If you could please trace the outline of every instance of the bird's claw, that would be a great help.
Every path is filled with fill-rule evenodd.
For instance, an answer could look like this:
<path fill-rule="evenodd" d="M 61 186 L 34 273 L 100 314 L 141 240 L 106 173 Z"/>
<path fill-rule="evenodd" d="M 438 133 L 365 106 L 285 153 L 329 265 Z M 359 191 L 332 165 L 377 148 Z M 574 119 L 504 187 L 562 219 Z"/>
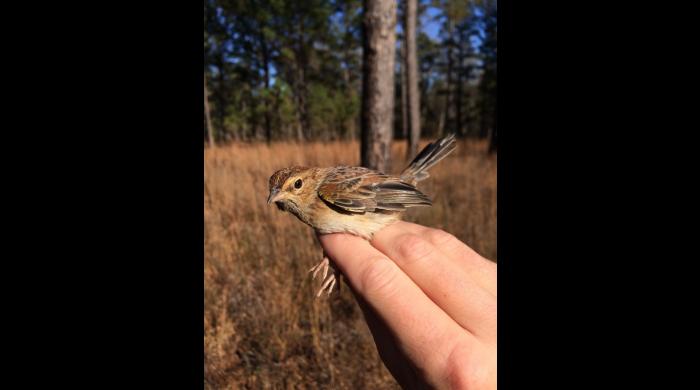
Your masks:
<path fill-rule="evenodd" d="M 321 269 L 323 269 L 322 286 L 319 290 L 316 295 L 317 298 L 320 297 L 323 291 L 327 290 L 327 295 L 330 295 L 335 285 L 338 278 L 339 274 L 335 267 L 330 264 L 328 257 L 324 255 L 323 259 L 320 263 L 313 267 L 308 271 L 309 273 L 313 272 L 312 276 L 312 280 L 314 280 Z M 332 269 L 332 272 L 328 275 L 329 265 Z"/>

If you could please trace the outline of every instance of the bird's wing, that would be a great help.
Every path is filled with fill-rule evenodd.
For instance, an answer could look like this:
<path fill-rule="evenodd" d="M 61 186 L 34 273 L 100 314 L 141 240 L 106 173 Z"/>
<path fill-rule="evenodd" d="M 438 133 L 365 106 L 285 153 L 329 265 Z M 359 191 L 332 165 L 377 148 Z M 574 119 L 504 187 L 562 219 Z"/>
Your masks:
<path fill-rule="evenodd" d="M 411 185 L 404 182 L 399 178 L 390 176 L 362 167 L 336 167 L 328 175 L 318 188 L 318 194 L 324 201 L 345 211 L 355 213 L 374 212 L 378 210 L 401 211 L 409 207 L 424 205 L 431 205 L 430 199 Z"/>

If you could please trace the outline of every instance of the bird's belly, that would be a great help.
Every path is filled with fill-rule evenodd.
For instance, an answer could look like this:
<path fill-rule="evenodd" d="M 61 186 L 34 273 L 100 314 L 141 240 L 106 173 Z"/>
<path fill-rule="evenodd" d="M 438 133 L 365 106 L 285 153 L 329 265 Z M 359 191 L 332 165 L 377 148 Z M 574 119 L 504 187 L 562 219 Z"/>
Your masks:
<path fill-rule="evenodd" d="M 372 238 L 373 234 L 399 219 L 399 213 L 394 212 L 390 213 L 376 213 L 354 214 L 346 214 L 334 213 L 327 218 L 320 218 L 312 224 L 318 232 L 323 234 L 334 233 L 350 233 L 364 238 L 368 240 Z"/>

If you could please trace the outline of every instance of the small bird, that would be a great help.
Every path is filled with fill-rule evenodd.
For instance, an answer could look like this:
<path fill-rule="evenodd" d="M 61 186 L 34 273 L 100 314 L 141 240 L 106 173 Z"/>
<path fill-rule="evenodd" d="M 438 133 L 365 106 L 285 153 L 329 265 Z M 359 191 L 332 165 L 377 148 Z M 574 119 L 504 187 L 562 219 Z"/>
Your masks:
<path fill-rule="evenodd" d="M 429 177 L 428 170 L 444 158 L 456 148 L 455 136 L 451 134 L 426 146 L 403 171 L 398 177 L 362 167 L 337 166 L 324 168 L 296 166 L 282 169 L 274 173 L 269 180 L 269 188 L 268 205 L 274 203 L 280 210 L 289 212 L 321 234 L 336 233 L 350 233 L 370 241 L 377 231 L 390 224 L 399 220 L 402 212 L 411 207 L 432 205 L 431 200 L 416 188 L 417 183 Z M 319 271 L 323 268 L 322 287 L 315 296 L 319 297 L 326 289 L 329 296 L 340 275 L 324 251 L 322 261 L 309 270 L 315 279 Z M 329 263 L 333 271 L 327 278 Z"/>

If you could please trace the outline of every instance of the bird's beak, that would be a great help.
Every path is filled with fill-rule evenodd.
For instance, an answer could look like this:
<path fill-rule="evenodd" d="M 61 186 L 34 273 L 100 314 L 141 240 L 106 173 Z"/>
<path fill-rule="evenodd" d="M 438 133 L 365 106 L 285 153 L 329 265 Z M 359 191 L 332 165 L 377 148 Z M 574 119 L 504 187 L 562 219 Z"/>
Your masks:
<path fill-rule="evenodd" d="M 279 189 L 274 189 L 272 191 L 271 189 L 267 202 L 269 206 L 271 204 L 283 198 L 283 193 L 280 193 Z"/>

